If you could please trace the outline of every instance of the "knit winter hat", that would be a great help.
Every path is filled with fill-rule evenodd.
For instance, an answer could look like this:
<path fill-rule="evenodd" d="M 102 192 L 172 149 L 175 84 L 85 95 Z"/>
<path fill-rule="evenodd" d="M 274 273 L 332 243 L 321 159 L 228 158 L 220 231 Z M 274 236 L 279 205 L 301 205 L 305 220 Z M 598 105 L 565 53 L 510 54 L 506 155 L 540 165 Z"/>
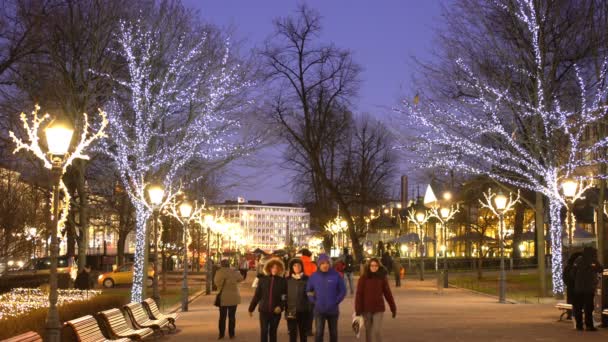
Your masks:
<path fill-rule="evenodd" d="M 326 262 L 330 264 L 331 266 L 331 261 L 329 256 L 327 254 L 323 253 L 319 255 L 317 263 L 319 267 L 322 263 Z"/>

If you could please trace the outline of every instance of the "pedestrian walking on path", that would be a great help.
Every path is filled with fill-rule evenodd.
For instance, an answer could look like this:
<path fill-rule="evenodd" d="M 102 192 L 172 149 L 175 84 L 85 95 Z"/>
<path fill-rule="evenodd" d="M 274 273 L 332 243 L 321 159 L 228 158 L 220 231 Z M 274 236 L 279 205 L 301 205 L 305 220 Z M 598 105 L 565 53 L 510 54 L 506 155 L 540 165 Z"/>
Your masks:
<path fill-rule="evenodd" d="M 393 260 L 393 269 L 395 281 L 395 285 L 396 287 L 400 287 L 401 285 L 401 272 L 402 266 L 400 260 L 400 258 L 396 257 Z"/>
<path fill-rule="evenodd" d="M 214 277 L 214 283 L 217 287 L 220 299 L 219 314 L 219 339 L 223 339 L 225 335 L 226 319 L 228 316 L 228 328 L 229 336 L 231 339 L 235 337 L 236 316 L 237 305 L 241 303 L 241 299 L 237 283 L 242 281 L 243 279 L 239 272 L 230 268 L 230 264 L 229 260 L 223 260 L 219 263 L 222 268 L 218 269 Z"/>
<path fill-rule="evenodd" d="M 566 287 L 566 296 L 567 304 L 572 304 L 575 296 L 574 286 L 574 264 L 578 257 L 582 256 L 582 252 L 576 252 L 569 257 L 563 273 L 563 280 Z M 572 310 L 567 310 L 567 319 L 570 320 L 572 319 Z"/>
<path fill-rule="evenodd" d="M 325 323 L 327 322 L 329 330 L 330 342 L 338 342 L 338 337 L 337 324 L 339 316 L 339 304 L 343 301 L 346 294 L 346 289 L 344 281 L 336 271 L 330 266 L 330 258 L 325 254 L 320 254 L 318 260 L 318 269 L 310 278 L 307 285 L 307 291 L 309 300 L 315 304 L 314 310 L 316 331 L 315 334 L 315 342 L 323 342 Z"/>
<path fill-rule="evenodd" d="M 287 321 L 290 342 L 297 342 L 299 335 L 299 340 L 303 342 L 307 341 L 308 330 L 309 322 L 312 318 L 311 305 L 307 298 L 306 287 L 309 277 L 302 272 L 304 268 L 302 262 L 298 257 L 289 261 L 289 270 L 290 275 L 287 279 L 287 303 L 285 316 Z"/>
<path fill-rule="evenodd" d="M 251 317 L 257 305 L 258 306 L 260 325 L 260 342 L 277 342 L 277 330 L 286 300 L 287 284 L 286 280 L 283 276 L 285 269 L 283 262 L 279 258 L 274 258 L 267 261 L 264 266 L 264 275 L 259 276 L 258 285 L 249 307 L 249 313 Z"/>
<path fill-rule="evenodd" d="M 583 255 L 576 259 L 572 272 L 574 284 L 573 312 L 576 322 L 576 330 L 583 330 L 583 310 L 584 312 L 584 320 L 587 331 L 597 331 L 593 324 L 594 294 L 597 287 L 598 279 L 598 274 L 602 272 L 602 266 L 597 259 L 597 250 L 591 247 L 585 247 L 583 251 Z"/>
<path fill-rule="evenodd" d="M 343 259 L 345 264 L 344 273 L 344 277 L 345 283 L 347 283 L 351 295 L 354 295 L 353 282 L 354 260 L 352 255 L 350 254 L 349 253 L 349 249 L 344 247 L 343 252 Z"/>
<path fill-rule="evenodd" d="M 310 250 L 305 248 L 300 251 L 304 269 L 304 274 L 309 277 L 311 277 L 313 273 L 317 271 L 317 266 L 312 260 L 312 254 Z M 307 336 L 313 336 L 313 332 L 312 327 L 314 321 L 312 316 L 308 323 L 307 330 Z M 314 313 L 314 304 L 312 304 L 312 309 Z"/>
<path fill-rule="evenodd" d="M 366 342 L 382 342 L 382 325 L 385 309 L 384 298 L 389 304 L 393 319 L 396 315 L 396 306 L 389 284 L 387 271 L 381 264 L 377 258 L 372 258 L 368 263 L 364 273 L 359 279 L 356 292 L 355 301 L 355 311 L 357 316 L 362 316 L 364 319 L 366 338 Z"/>

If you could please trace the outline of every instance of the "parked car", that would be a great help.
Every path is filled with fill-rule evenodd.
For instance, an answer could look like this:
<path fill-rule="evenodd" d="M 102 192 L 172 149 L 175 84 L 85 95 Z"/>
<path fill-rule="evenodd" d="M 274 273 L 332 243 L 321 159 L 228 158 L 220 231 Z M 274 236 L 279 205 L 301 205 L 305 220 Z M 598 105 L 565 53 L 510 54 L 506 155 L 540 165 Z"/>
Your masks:
<path fill-rule="evenodd" d="M 35 258 L 31 260 L 24 265 L 18 267 L 14 266 L 9 266 L 9 269 L 3 274 L 9 276 L 26 275 L 31 275 L 35 274 L 42 275 L 46 275 L 50 274 L 50 257 Z M 77 264 L 75 258 L 66 256 L 58 256 L 57 261 L 57 273 L 61 274 L 65 273 L 69 275 L 74 280 L 78 272 Z"/>
<path fill-rule="evenodd" d="M 133 263 L 128 263 L 116 268 L 117 269 L 113 271 L 104 273 L 98 276 L 98 284 L 106 288 L 111 288 L 117 285 L 125 285 L 133 283 Z M 154 274 L 153 265 L 149 264 L 148 277 L 146 283 L 147 286 L 152 286 Z"/>

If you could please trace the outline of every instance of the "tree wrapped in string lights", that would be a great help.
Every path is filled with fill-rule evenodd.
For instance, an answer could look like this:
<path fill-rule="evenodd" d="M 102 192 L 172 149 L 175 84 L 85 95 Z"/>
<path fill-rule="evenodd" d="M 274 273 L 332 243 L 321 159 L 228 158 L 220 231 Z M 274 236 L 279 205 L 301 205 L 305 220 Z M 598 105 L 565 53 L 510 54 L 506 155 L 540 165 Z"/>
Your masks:
<path fill-rule="evenodd" d="M 486 78 L 478 76 L 463 59 L 456 60 L 456 67 L 463 77 L 457 84 L 464 95 L 450 101 L 434 101 L 417 96 L 413 102 L 404 101 L 403 107 L 399 109 L 421 133 L 415 147 L 427 167 L 436 167 L 461 170 L 473 174 L 484 174 L 496 180 L 543 194 L 549 202 L 553 292 L 557 295 L 564 292 L 562 276 L 562 233 L 561 210 L 566 204 L 565 196 L 560 190 L 560 183 L 566 178 L 577 176 L 583 180 L 605 175 L 579 175 L 576 171 L 583 167 L 593 166 L 604 161 L 601 153 L 608 144 L 608 138 L 585 142 L 584 133 L 606 117 L 606 76 L 607 64 L 605 58 L 596 76 L 575 65 L 569 75 L 572 87 L 579 90 L 572 96 L 561 98 L 557 95 L 546 97 L 546 79 L 551 63 L 547 63 L 546 56 L 541 50 L 542 32 L 546 19 L 541 8 L 536 7 L 537 2 L 530 0 L 516 0 L 512 7 L 496 2 L 506 12 L 513 13 L 519 22 L 519 26 L 528 33 L 533 56 L 526 67 L 510 66 L 511 79 L 529 79 L 534 95 L 526 99 L 519 95 L 517 89 L 494 85 Z M 578 192 L 583 192 L 587 188 L 581 187 Z"/>
<path fill-rule="evenodd" d="M 223 41 L 223 46 L 220 50 L 207 34 L 197 35 L 193 32 L 184 32 L 179 39 L 162 40 L 163 32 L 158 28 L 152 28 L 143 18 L 134 22 L 121 22 L 118 30 L 116 54 L 126 62 L 126 79 L 119 79 L 113 75 L 104 75 L 115 80 L 114 96 L 108 107 L 110 139 L 106 140 L 105 150 L 116 165 L 123 184 L 136 211 L 136 226 L 134 274 L 131 301 L 138 302 L 142 300 L 144 277 L 143 270 L 147 231 L 147 222 L 153 210 L 146 201 L 145 192 L 146 187 L 153 178 L 168 188 L 174 183 L 186 166 L 196 162 L 203 163 L 226 161 L 236 157 L 249 147 L 238 143 L 235 134 L 240 126 L 235 113 L 242 108 L 234 103 L 250 85 L 240 67 L 232 58 L 228 41 Z"/>

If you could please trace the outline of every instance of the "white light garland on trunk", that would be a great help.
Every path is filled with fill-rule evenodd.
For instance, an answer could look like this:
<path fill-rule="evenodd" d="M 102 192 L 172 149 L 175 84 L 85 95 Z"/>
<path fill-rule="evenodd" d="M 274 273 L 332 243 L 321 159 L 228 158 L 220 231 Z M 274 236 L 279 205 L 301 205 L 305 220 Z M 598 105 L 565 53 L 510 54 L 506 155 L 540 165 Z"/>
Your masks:
<path fill-rule="evenodd" d="M 233 133 L 239 126 L 239 122 L 230 118 L 234 108 L 226 109 L 224 105 L 252 84 L 243 79 L 237 64 L 231 64 L 229 43 L 225 42 L 223 56 L 214 56 L 207 46 L 207 36 L 193 38 L 186 33 L 179 40 L 176 47 L 163 46 L 158 37 L 162 36 L 159 31 L 148 28 L 145 20 L 141 19 L 133 23 L 122 21 L 117 37 L 117 54 L 126 61 L 127 79 L 117 79 L 112 75 L 103 75 L 116 80 L 115 96 L 109 107 L 110 137 L 105 143 L 105 150 L 117 166 L 123 184 L 136 210 L 136 235 L 134 277 L 131 300 L 137 302 L 142 301 L 145 246 L 147 231 L 147 222 L 153 210 L 146 201 L 145 190 L 151 177 L 162 180 L 165 188 L 170 188 L 186 164 L 193 161 L 221 160 L 230 157 L 239 147 L 229 142 Z"/>
<path fill-rule="evenodd" d="M 602 63 L 599 78 L 585 81 L 579 68 L 573 68 L 580 93 L 575 104 L 563 102 L 556 96 L 547 99 L 544 88 L 545 66 L 546 62 L 541 51 L 541 30 L 545 21 L 532 0 L 517 0 L 513 9 L 498 3 L 505 11 L 513 11 L 528 32 L 535 57 L 530 72 L 516 67 L 510 68 L 515 76 L 534 80 L 535 98 L 528 101 L 520 100 L 513 90 L 494 86 L 482 77 L 478 76 L 460 59 L 455 62 L 467 81 L 457 83 L 460 87 L 476 95 L 450 103 L 439 103 L 422 99 L 413 103 L 405 101 L 403 107 L 397 111 L 405 114 L 410 121 L 421 133 L 416 148 L 428 167 L 441 167 L 459 170 L 474 174 L 484 174 L 498 181 L 542 193 L 549 202 L 553 292 L 559 295 L 565 291 L 562 276 L 562 232 L 561 211 L 566 202 L 559 185 L 563 179 L 577 173 L 578 169 L 607 161 L 597 156 L 608 144 L 607 138 L 588 143 L 583 140 L 584 131 L 606 116 L 606 60 Z M 579 175 L 579 179 L 605 178 L 605 175 Z M 589 187 L 580 188 L 579 195 Z"/>

